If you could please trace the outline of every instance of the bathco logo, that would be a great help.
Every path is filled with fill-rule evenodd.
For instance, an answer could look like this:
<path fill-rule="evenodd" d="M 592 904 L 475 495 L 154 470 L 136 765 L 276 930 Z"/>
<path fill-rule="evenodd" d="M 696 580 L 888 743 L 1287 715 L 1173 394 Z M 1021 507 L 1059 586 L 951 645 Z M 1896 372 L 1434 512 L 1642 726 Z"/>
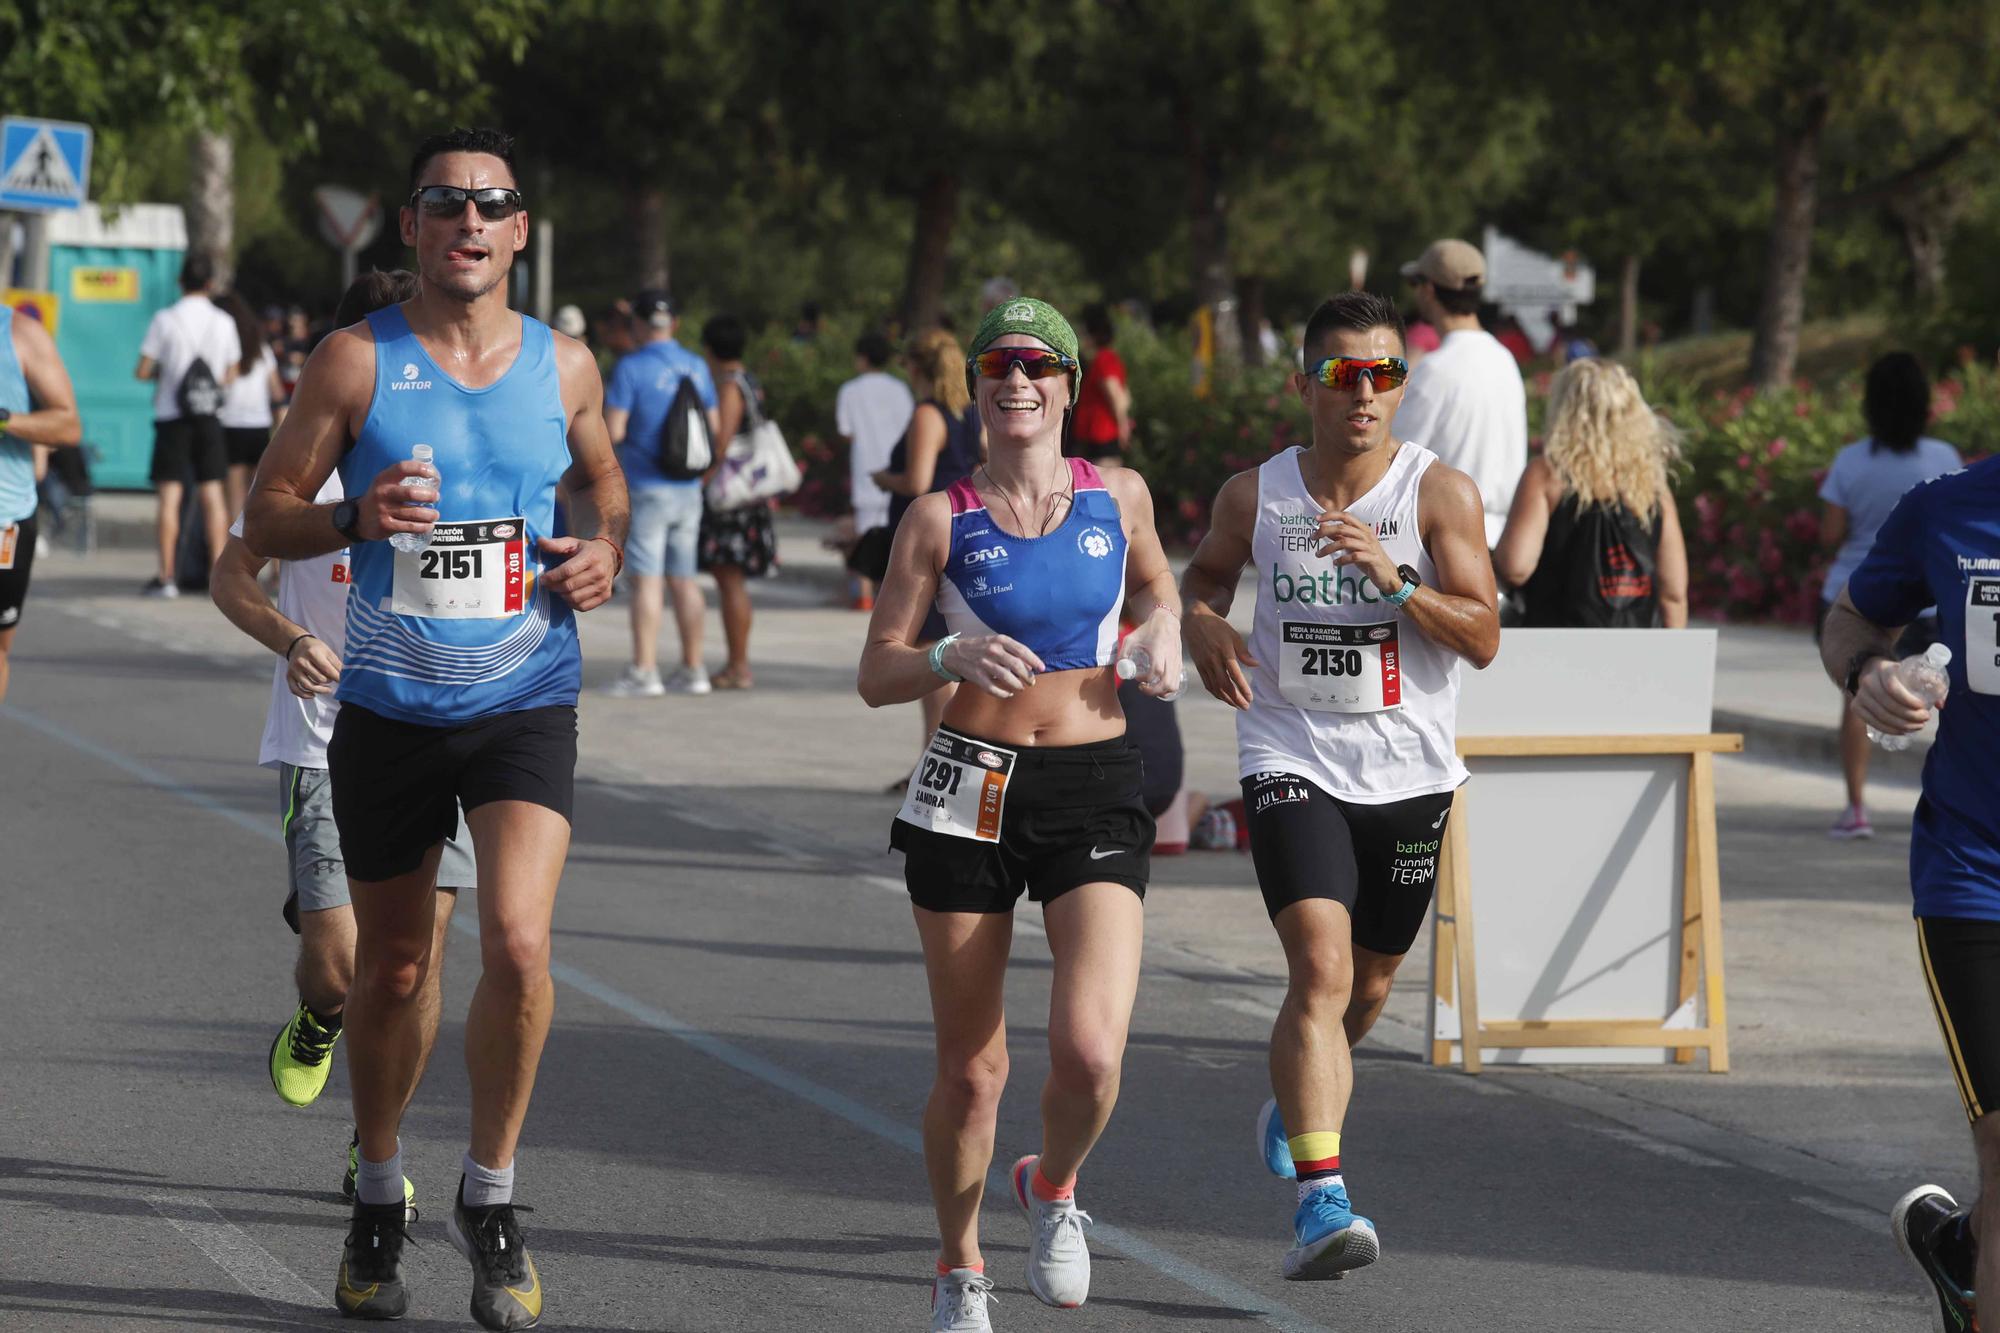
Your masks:
<path fill-rule="evenodd" d="M 1380 592 L 1369 579 L 1349 571 L 1313 573 L 1302 569 L 1294 573 L 1282 570 L 1274 562 L 1269 575 L 1272 601 L 1280 605 L 1289 604 L 1338 606 L 1356 603 L 1375 603 L 1382 600 Z"/>
<path fill-rule="evenodd" d="M 419 368 L 413 361 L 404 365 L 401 380 L 392 380 L 389 386 L 392 391 L 417 390 L 429 390 L 432 386 L 431 380 L 418 378 L 421 373 Z"/>

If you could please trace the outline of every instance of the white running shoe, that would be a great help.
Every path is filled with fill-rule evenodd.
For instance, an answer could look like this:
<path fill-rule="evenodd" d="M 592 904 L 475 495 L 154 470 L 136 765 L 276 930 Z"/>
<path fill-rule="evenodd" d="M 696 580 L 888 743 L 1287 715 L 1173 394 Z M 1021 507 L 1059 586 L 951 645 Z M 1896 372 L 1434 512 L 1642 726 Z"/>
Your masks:
<path fill-rule="evenodd" d="M 982 1273 L 971 1268 L 956 1268 L 935 1278 L 932 1297 L 932 1333 L 992 1333 L 987 1311 L 988 1303 L 997 1304 L 998 1300 L 990 1294 L 994 1283 Z"/>
<path fill-rule="evenodd" d="M 1030 1183 L 1039 1161 L 1038 1156 L 1030 1155 L 1017 1160 L 1011 1174 L 1016 1199 L 1030 1218 L 1033 1234 L 1027 1264 L 1027 1279 L 1031 1290 L 1041 1302 L 1057 1308 L 1078 1308 L 1087 1301 L 1090 1283 L 1090 1258 L 1083 1230 L 1093 1219 L 1075 1206 L 1074 1199 L 1046 1202 L 1034 1196 Z"/>
<path fill-rule="evenodd" d="M 666 690 L 656 670 L 641 670 L 634 666 L 628 666 L 623 674 L 603 691 L 609 696 L 620 698 L 657 697 L 664 694 Z"/>
<path fill-rule="evenodd" d="M 665 681 L 664 692 L 699 696 L 711 693 L 712 687 L 708 673 L 704 667 L 689 667 L 683 666 L 672 673 Z"/>

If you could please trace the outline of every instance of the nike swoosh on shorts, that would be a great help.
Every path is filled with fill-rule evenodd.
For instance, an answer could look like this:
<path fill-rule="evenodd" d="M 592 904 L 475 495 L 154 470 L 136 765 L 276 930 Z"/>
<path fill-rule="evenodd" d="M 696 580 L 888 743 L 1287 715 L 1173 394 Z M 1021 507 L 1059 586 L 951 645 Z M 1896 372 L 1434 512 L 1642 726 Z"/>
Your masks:
<path fill-rule="evenodd" d="M 1099 851 L 1094 845 L 1089 854 L 1092 860 L 1099 860 L 1124 853 L 1125 849 L 1114 849 L 1107 851 Z"/>

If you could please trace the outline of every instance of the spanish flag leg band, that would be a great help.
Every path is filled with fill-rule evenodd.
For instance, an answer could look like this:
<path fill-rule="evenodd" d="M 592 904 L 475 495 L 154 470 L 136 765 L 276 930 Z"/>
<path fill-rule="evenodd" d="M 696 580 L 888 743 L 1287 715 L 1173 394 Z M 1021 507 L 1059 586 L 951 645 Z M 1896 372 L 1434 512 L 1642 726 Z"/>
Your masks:
<path fill-rule="evenodd" d="M 1338 1132 L 1315 1131 L 1291 1136 L 1288 1141 L 1296 1170 L 1301 1177 L 1313 1174 L 1339 1170 L 1340 1136 Z"/>

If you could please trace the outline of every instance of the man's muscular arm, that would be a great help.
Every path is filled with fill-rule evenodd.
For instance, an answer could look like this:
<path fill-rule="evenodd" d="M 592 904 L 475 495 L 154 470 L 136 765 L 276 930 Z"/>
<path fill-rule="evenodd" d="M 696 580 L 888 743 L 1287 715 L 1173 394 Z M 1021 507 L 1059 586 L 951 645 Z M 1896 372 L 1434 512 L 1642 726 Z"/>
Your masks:
<path fill-rule="evenodd" d="M 573 537 L 541 540 L 543 551 L 565 559 L 545 576 L 545 583 L 578 610 L 590 610 L 609 598 L 612 580 L 620 567 L 630 517 L 629 494 L 604 420 L 603 385 L 593 356 L 577 341 L 557 334 L 556 348 L 563 399 L 570 416 L 568 436 L 572 462 L 562 481 Z"/>
<path fill-rule="evenodd" d="M 11 318 L 14 344 L 33 410 L 11 416 L 1 431 L 27 443 L 45 446 L 75 446 L 81 442 L 81 428 L 73 386 L 50 335 L 40 322 L 16 312 L 7 312 Z"/>
<path fill-rule="evenodd" d="M 1429 468 L 1419 485 L 1419 533 L 1435 567 L 1438 587 L 1421 587 L 1400 609 L 1423 634 L 1482 669 L 1498 655 L 1500 639 L 1495 575 L 1485 537 L 1483 502 L 1475 483 L 1465 474 L 1442 464 Z M 1399 578 L 1382 587 L 1392 591 L 1401 584 Z"/>
<path fill-rule="evenodd" d="M 332 525 L 333 506 L 313 502 L 369 411 L 374 388 L 374 344 L 360 326 L 331 333 L 310 356 L 298 383 L 291 408 L 263 456 L 244 513 L 244 541 L 253 553 L 266 558 L 304 559 L 334 551 L 349 543 Z M 435 519 L 435 488 L 403 488 L 401 479 L 412 474 L 435 478 L 435 470 L 405 459 L 384 469 L 356 499 L 361 540 L 380 540 L 395 532 L 427 533 Z"/>
<path fill-rule="evenodd" d="M 1185 613 L 1182 627 L 1187 656 L 1209 693 L 1239 710 L 1250 706 L 1254 695 L 1243 665 L 1259 666 L 1242 637 L 1226 619 L 1244 566 L 1251 559 L 1258 493 L 1258 473 L 1253 469 L 1230 478 L 1221 488 L 1211 509 L 1211 524 L 1183 576 L 1182 585 Z"/>

